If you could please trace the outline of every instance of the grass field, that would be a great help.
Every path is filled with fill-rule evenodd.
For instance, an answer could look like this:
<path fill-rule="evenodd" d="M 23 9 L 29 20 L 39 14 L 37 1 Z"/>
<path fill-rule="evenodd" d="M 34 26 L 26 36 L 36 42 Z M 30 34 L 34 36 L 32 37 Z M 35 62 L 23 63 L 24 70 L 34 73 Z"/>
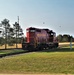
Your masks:
<path fill-rule="evenodd" d="M 10 73 L 14 74 L 13 73 L 17 74 L 20 73 L 18 74 L 23 73 L 29 73 L 27 74 L 32 73 L 38 74 L 37 73 L 39 74 L 42 73 L 42 74 L 44 73 L 46 74 L 51 73 L 49 74 L 54 73 L 58 74 L 57 73 L 74 74 L 74 49 L 70 50 L 69 48 L 62 48 L 60 49 L 54 49 L 51 51 L 52 50 L 47 51 L 35 52 L 23 54 L 18 55 L 14 56 L 7 57 L 3 58 L 0 59 L 0 73 Z"/>
<path fill-rule="evenodd" d="M 12 45 L 14 46 L 9 46 L 7 43 L 7 49 L 12 48 L 16 48 L 16 44 Z M 17 44 L 17 48 L 22 48 L 22 45 L 21 44 Z M 1 45 L 3 46 L 0 46 L 0 49 L 5 49 L 5 45 Z"/>
<path fill-rule="evenodd" d="M 0 55 L 5 54 L 13 53 L 22 52 L 26 52 L 24 50 L 20 49 L 12 49 L 10 50 L 0 50 Z"/>
<path fill-rule="evenodd" d="M 57 49 L 47 50 L 36 52 L 31 52 L 29 53 L 16 55 L 2 58 L 0 58 L 0 74 L 5 73 L 5 74 L 9 73 L 8 74 L 10 73 L 15 74 L 19 74 L 17 73 L 22 74 L 54 74 L 52 73 L 57 74 L 63 73 L 61 74 L 65 73 L 63 74 L 74 74 L 74 47 L 73 45 L 71 50 L 69 44 L 70 43 L 60 43 L 60 47 Z M 23 50 L 13 49 L 15 50 L 0 50 L 0 55 L 3 54 L 13 53 L 18 52 L 23 52 Z M 21 47 L 21 45 L 18 45 L 18 47 Z"/>

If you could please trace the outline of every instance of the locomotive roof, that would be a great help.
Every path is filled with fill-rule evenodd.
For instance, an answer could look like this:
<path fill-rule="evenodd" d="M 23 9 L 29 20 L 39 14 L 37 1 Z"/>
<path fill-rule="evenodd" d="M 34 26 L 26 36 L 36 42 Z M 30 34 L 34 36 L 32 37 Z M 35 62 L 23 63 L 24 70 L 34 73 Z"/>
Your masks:
<path fill-rule="evenodd" d="M 26 29 L 39 29 L 41 28 L 30 27 L 28 28 Z"/>
<path fill-rule="evenodd" d="M 32 27 L 26 28 L 29 30 L 34 29 L 32 30 L 40 29 L 38 30 L 42 30 L 51 31 L 48 29 L 43 29 Z"/>
<path fill-rule="evenodd" d="M 37 29 L 33 27 L 29 27 L 29 28 L 26 29 L 28 30 L 33 29 Z"/>
<path fill-rule="evenodd" d="M 40 30 L 38 31 L 43 30 L 44 30 L 48 32 L 49 34 L 49 32 L 52 33 L 56 33 L 52 31 L 54 30 L 44 29 L 42 29 L 33 27 L 29 27 L 29 28 L 26 29 L 29 30 L 38 30 L 36 31 Z"/>

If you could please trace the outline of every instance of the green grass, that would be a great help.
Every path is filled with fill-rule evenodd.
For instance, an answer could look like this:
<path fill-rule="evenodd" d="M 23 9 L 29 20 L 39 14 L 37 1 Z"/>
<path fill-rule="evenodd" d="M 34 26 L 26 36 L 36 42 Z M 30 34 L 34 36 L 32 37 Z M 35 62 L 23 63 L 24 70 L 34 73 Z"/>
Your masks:
<path fill-rule="evenodd" d="M 70 48 L 70 46 L 64 46 L 66 47 L 62 47 L 65 48 Z M 74 45 L 71 47 L 74 48 Z"/>
<path fill-rule="evenodd" d="M 28 53 L 15 56 L 8 57 L 2 58 L 0 60 L 0 73 L 65 73 L 65 74 L 69 73 L 74 74 L 74 49 L 70 50 L 69 48 L 64 48 L 60 49 L 55 49 L 57 50 L 53 49 L 52 51 L 50 50 L 51 51 L 46 51 L 36 52 Z"/>
<path fill-rule="evenodd" d="M 20 52 L 24 52 L 24 50 L 20 49 L 21 50 L 16 49 L 12 49 L 10 50 L 0 50 L 0 55 L 4 54 L 15 53 Z"/>

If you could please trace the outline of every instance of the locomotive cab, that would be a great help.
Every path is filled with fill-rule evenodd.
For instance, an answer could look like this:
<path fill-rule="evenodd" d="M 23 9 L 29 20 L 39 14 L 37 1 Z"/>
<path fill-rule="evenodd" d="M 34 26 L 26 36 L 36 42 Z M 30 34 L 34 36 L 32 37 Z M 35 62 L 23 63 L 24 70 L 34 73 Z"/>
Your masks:
<path fill-rule="evenodd" d="M 31 28 L 33 27 L 26 29 L 27 41 L 29 43 L 34 43 L 35 32 L 35 28 Z"/>

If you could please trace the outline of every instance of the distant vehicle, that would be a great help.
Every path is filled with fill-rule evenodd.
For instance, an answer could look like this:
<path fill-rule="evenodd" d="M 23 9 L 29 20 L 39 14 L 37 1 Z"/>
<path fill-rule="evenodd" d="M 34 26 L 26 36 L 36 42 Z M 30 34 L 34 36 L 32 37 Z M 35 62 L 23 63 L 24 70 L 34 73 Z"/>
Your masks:
<path fill-rule="evenodd" d="M 57 48 L 58 46 L 58 42 L 56 37 L 56 33 L 52 31 L 54 30 L 44 29 L 36 28 L 32 27 L 30 27 L 26 29 L 26 36 L 27 40 L 25 43 L 23 40 L 22 45 L 22 49 L 35 50 L 40 50 L 53 48 Z"/>

